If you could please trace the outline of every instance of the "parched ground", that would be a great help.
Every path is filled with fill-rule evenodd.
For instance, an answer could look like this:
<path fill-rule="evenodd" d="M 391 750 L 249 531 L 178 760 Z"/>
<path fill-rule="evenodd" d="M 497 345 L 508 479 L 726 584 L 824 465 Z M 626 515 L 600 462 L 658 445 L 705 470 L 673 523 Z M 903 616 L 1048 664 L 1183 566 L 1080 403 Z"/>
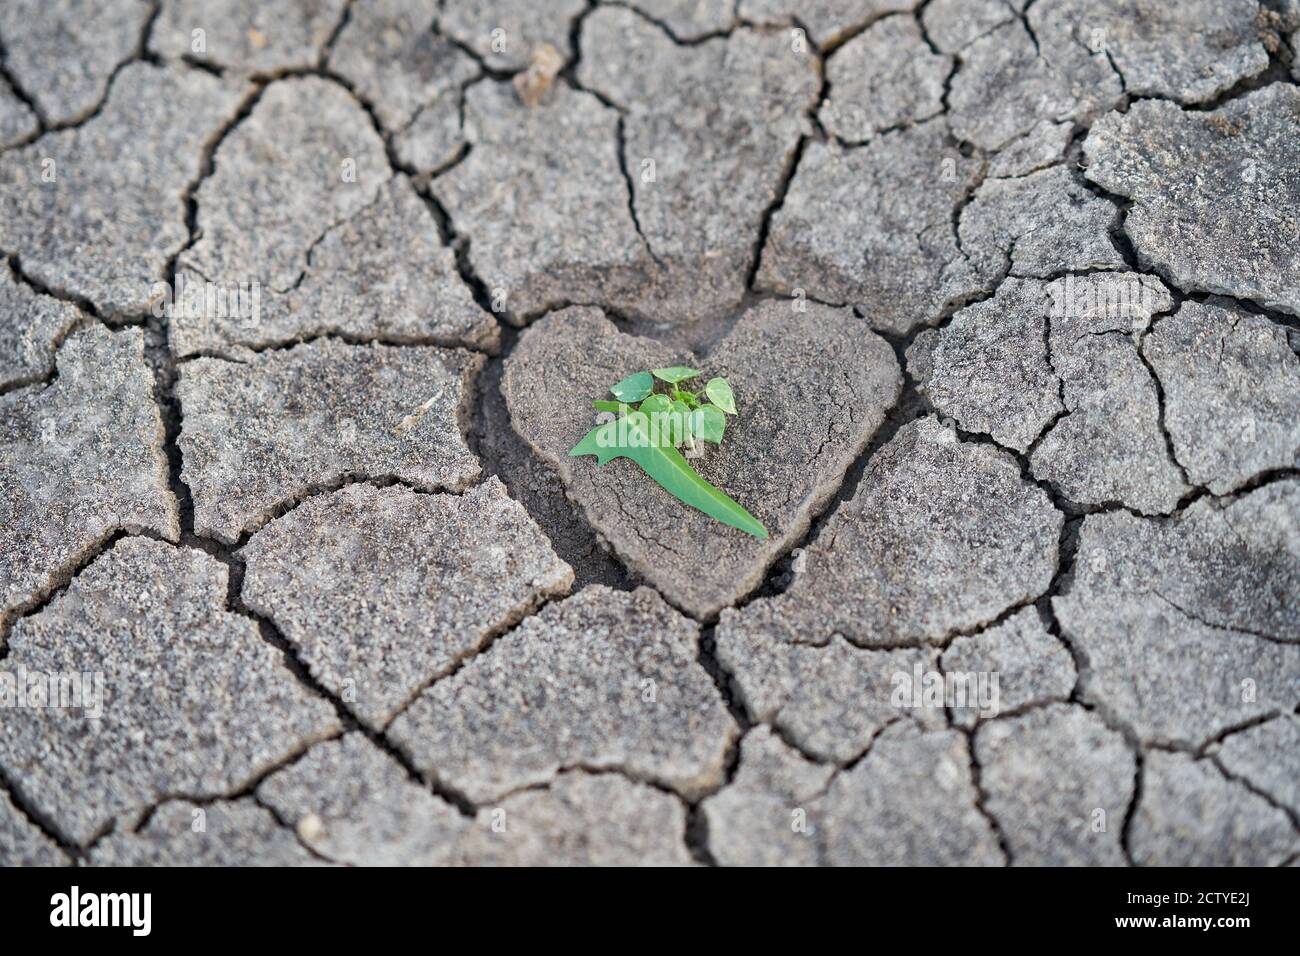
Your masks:
<path fill-rule="evenodd" d="M 529 0 L 109 0 L 91 5 L 5 0 L 0 18 L 0 863 L 1295 864 L 1300 848 L 1300 7 L 1295 0 Z M 766 524 L 763 542 L 684 509 L 628 462 L 567 458 L 611 382 L 643 368 L 683 362 L 731 379 L 741 412 L 697 468 Z"/>

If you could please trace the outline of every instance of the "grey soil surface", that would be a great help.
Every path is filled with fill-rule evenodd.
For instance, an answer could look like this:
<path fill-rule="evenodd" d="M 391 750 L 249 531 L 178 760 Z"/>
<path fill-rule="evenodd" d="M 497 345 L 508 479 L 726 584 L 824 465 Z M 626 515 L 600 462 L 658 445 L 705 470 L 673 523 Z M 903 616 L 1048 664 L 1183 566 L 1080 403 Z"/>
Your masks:
<path fill-rule="evenodd" d="M 552 0 L 110 0 L 88 15 L 73 3 L 9 0 L 0 7 L 0 865 L 853 865 L 1295 865 L 1300 842 L 1300 5 L 1288 0 Z M 730 379 L 740 412 L 693 467 L 764 522 L 770 538 L 749 537 L 677 502 L 630 461 L 569 457 L 611 384 L 641 369 L 678 364 Z"/>

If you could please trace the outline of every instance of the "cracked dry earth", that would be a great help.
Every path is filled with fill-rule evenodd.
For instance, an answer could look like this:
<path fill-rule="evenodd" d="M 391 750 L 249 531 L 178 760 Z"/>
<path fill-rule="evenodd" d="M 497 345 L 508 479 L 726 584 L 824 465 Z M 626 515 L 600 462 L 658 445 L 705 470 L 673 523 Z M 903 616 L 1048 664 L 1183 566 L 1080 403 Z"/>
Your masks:
<path fill-rule="evenodd" d="M 0 864 L 1296 864 L 1300 846 L 1300 8 L 1295 0 L 545 0 L 105 0 L 93 10 L 40 0 L 5 0 L 0 13 L 0 710 Z M 684 361 L 731 378 L 742 412 L 698 469 L 766 523 L 762 542 L 682 508 L 623 459 L 603 468 L 565 453 L 593 422 L 588 402 L 630 371 Z M 257 311 L 187 307 L 179 289 L 257 289 Z M 73 701 L 37 691 L 84 674 Z"/>

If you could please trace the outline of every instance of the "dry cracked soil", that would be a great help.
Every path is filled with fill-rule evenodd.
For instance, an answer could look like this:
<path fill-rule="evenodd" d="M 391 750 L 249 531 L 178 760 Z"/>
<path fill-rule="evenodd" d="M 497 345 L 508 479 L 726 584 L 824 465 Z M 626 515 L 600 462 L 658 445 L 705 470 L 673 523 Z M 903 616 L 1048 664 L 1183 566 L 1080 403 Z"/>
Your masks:
<path fill-rule="evenodd" d="M 1296 0 L 545 0 L 106 0 L 95 5 L 9 0 L 0 6 L 0 864 L 1295 865 L 1300 842 L 1300 8 Z M 568 458 L 609 384 L 639 369 L 684 362 L 731 379 L 741 412 L 696 467 L 767 525 L 763 542 L 685 509 L 628 462 Z"/>

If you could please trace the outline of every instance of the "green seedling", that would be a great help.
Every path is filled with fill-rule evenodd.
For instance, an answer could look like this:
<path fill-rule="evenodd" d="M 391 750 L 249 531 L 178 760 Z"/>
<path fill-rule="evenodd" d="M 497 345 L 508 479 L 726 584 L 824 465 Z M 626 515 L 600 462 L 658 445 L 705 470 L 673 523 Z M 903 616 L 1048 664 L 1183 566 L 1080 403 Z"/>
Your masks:
<path fill-rule="evenodd" d="M 610 390 L 618 401 L 598 400 L 592 403 L 597 410 L 614 414 L 617 418 L 594 428 L 569 452 L 570 456 L 595 455 L 600 466 L 624 456 L 635 462 L 655 481 L 682 502 L 755 537 L 765 539 L 769 536 L 763 525 L 734 500 L 699 476 L 678 449 L 684 445 L 693 449 L 699 441 L 721 444 L 728 415 L 737 415 L 733 391 L 725 378 L 712 378 L 698 393 L 682 386 L 701 374 L 695 369 L 679 366 L 638 372 L 613 385 Z M 656 380 L 664 385 L 664 391 L 656 391 Z"/>

